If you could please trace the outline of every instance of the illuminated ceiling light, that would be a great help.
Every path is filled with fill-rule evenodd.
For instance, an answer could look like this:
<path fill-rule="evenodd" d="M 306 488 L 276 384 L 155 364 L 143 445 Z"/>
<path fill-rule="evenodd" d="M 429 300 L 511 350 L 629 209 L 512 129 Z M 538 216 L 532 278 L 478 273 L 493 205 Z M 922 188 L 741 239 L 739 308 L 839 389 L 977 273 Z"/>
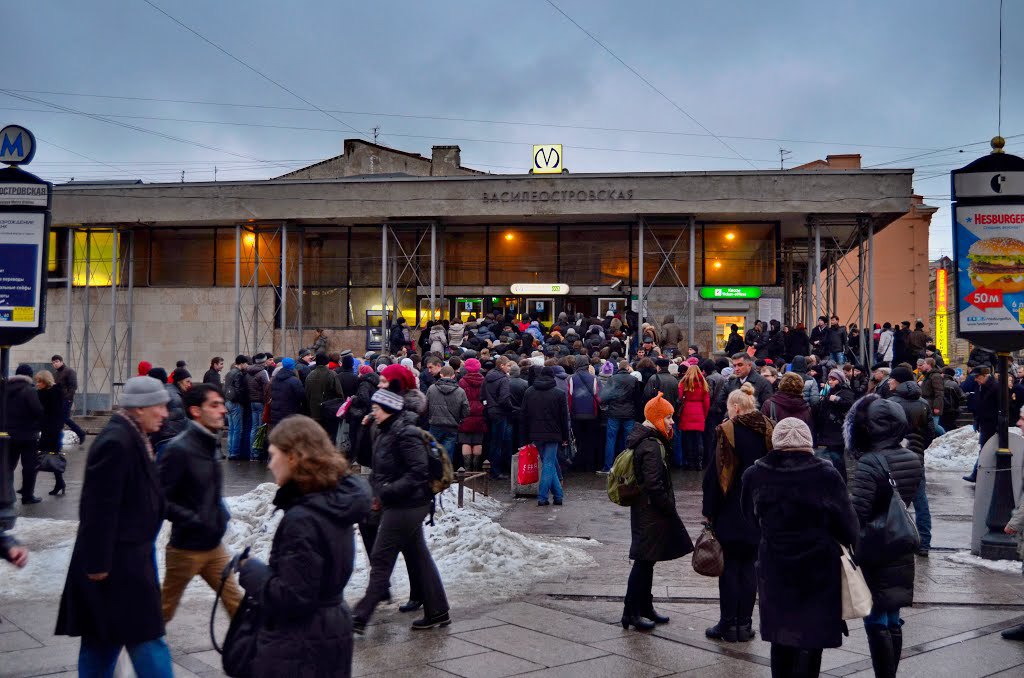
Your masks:
<path fill-rule="evenodd" d="M 512 241 L 515 239 L 515 235 L 511 232 L 506 232 L 504 235 L 504 239 L 507 241 Z"/>
<path fill-rule="evenodd" d="M 721 262 L 716 260 L 715 262 L 714 260 L 713 266 L 716 270 L 722 268 L 722 264 Z"/>
<path fill-rule="evenodd" d="M 725 239 L 729 241 L 730 241 L 734 240 L 736 236 L 735 233 L 731 232 L 727 232 L 725 235 Z"/>
<path fill-rule="evenodd" d="M 253 247 L 256 241 L 256 238 L 254 234 L 249 233 L 243 236 L 243 242 L 246 246 Z"/>

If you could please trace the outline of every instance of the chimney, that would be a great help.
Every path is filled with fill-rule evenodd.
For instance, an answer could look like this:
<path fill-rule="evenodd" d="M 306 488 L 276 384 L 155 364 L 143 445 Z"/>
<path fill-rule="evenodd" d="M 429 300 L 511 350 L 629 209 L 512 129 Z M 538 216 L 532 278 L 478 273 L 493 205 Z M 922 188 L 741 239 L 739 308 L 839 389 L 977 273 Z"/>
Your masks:
<path fill-rule="evenodd" d="M 826 162 L 829 169 L 861 169 L 861 154 L 840 154 L 836 155 L 830 154 L 826 156 Z"/>
<path fill-rule="evenodd" d="M 461 166 L 461 150 L 459 146 L 455 145 L 448 145 L 444 146 L 432 146 L 431 172 L 431 176 L 446 176 L 458 174 Z"/>

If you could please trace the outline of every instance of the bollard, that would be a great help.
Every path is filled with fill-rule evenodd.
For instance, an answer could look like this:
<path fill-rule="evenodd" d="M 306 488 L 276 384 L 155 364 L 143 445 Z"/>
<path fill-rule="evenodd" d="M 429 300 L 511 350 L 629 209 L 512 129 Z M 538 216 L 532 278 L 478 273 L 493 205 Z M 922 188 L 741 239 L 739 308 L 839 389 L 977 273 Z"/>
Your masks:
<path fill-rule="evenodd" d="M 489 496 L 489 484 L 491 464 L 489 460 L 485 460 L 482 467 L 483 471 L 484 485 L 484 496 Z"/>
<path fill-rule="evenodd" d="M 456 474 L 456 479 L 458 483 L 458 499 L 457 504 L 459 509 L 463 508 L 464 485 L 466 473 L 464 467 L 460 467 Z"/>

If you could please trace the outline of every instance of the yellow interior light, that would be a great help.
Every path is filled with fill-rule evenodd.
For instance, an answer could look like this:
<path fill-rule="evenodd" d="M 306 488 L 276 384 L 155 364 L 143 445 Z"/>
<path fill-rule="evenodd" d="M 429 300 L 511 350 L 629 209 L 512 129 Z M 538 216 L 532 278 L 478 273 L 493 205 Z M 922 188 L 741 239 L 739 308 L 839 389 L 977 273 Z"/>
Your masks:
<path fill-rule="evenodd" d="M 511 241 L 514 240 L 515 236 L 512 232 L 506 232 L 504 235 L 504 239 L 507 241 Z"/>
<path fill-rule="evenodd" d="M 721 262 L 716 260 L 713 264 L 713 266 L 716 270 L 722 268 L 722 264 Z"/>
<path fill-rule="evenodd" d="M 735 233 L 731 232 L 727 232 L 725 235 L 726 240 L 730 241 L 734 240 L 736 236 Z"/>
<path fill-rule="evenodd" d="M 255 245 L 256 239 L 255 235 L 251 233 L 248 233 L 243 236 L 243 242 L 246 246 L 251 247 Z"/>

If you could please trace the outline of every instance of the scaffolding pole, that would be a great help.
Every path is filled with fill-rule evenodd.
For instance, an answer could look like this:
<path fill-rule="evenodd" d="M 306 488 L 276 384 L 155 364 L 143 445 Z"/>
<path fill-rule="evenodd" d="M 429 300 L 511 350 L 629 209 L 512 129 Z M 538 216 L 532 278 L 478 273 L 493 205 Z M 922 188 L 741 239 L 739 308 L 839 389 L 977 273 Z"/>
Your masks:
<path fill-rule="evenodd" d="M 287 221 L 281 224 L 280 235 L 280 293 L 279 316 L 279 325 L 281 333 L 281 347 L 283 355 L 290 355 L 288 348 L 289 344 L 288 337 L 287 308 L 288 272 L 287 257 L 287 238 L 288 230 Z"/>
<path fill-rule="evenodd" d="M 695 286 L 695 218 L 691 215 L 689 218 L 689 238 L 688 281 L 688 345 L 695 343 L 695 305 L 696 301 Z"/>
<path fill-rule="evenodd" d="M 110 284 L 111 300 L 110 355 L 110 371 L 109 388 L 110 404 L 112 409 L 115 401 L 115 373 L 117 362 L 117 292 L 118 270 L 118 257 L 120 244 L 118 240 L 118 232 L 115 227 L 112 231 L 111 264 L 111 280 Z"/>
<path fill-rule="evenodd" d="M 820 310 L 824 308 L 821 285 L 821 253 L 820 226 L 815 220 L 814 225 L 814 232 L 815 244 L 813 264 L 814 277 L 815 317 L 821 315 Z"/>
<path fill-rule="evenodd" d="M 874 224 L 872 220 L 867 219 L 868 239 L 868 322 L 873 329 L 874 323 L 874 229 Z M 869 336 L 869 346 L 870 354 L 874 355 L 873 334 Z"/>
<path fill-rule="evenodd" d="M 638 239 L 639 258 L 638 261 L 638 300 L 639 304 L 638 315 L 638 325 L 637 332 L 639 332 L 639 328 L 645 321 L 644 270 L 644 242 L 645 220 L 641 217 L 638 221 L 639 230 Z"/>
<path fill-rule="evenodd" d="M 389 329 L 387 321 L 388 258 L 388 226 L 385 222 L 381 227 L 382 228 L 381 235 L 382 240 L 381 245 L 381 336 L 382 354 L 387 352 L 389 348 Z"/>
<path fill-rule="evenodd" d="M 235 259 L 234 263 L 235 273 L 234 277 L 235 299 L 235 325 L 234 330 L 235 354 L 239 356 L 241 348 L 240 340 L 241 322 L 241 287 L 240 283 L 241 269 L 241 246 L 242 242 L 241 229 L 241 225 L 235 224 Z"/>
<path fill-rule="evenodd" d="M 83 396 L 80 411 L 83 416 L 88 410 L 89 382 L 89 359 L 90 355 L 89 346 L 91 339 L 91 331 L 89 319 L 90 314 L 91 254 L 91 240 L 92 234 L 91 229 L 86 229 L 86 255 L 85 278 L 85 296 L 83 304 L 84 317 L 83 328 L 83 362 L 81 366 L 83 377 L 80 382 L 83 390 Z"/>
<path fill-rule="evenodd" d="M 135 369 L 133 365 L 133 337 L 134 315 L 134 279 L 135 257 L 135 243 L 134 230 L 128 231 L 128 282 L 127 297 L 126 366 L 125 379 L 133 377 Z"/>

